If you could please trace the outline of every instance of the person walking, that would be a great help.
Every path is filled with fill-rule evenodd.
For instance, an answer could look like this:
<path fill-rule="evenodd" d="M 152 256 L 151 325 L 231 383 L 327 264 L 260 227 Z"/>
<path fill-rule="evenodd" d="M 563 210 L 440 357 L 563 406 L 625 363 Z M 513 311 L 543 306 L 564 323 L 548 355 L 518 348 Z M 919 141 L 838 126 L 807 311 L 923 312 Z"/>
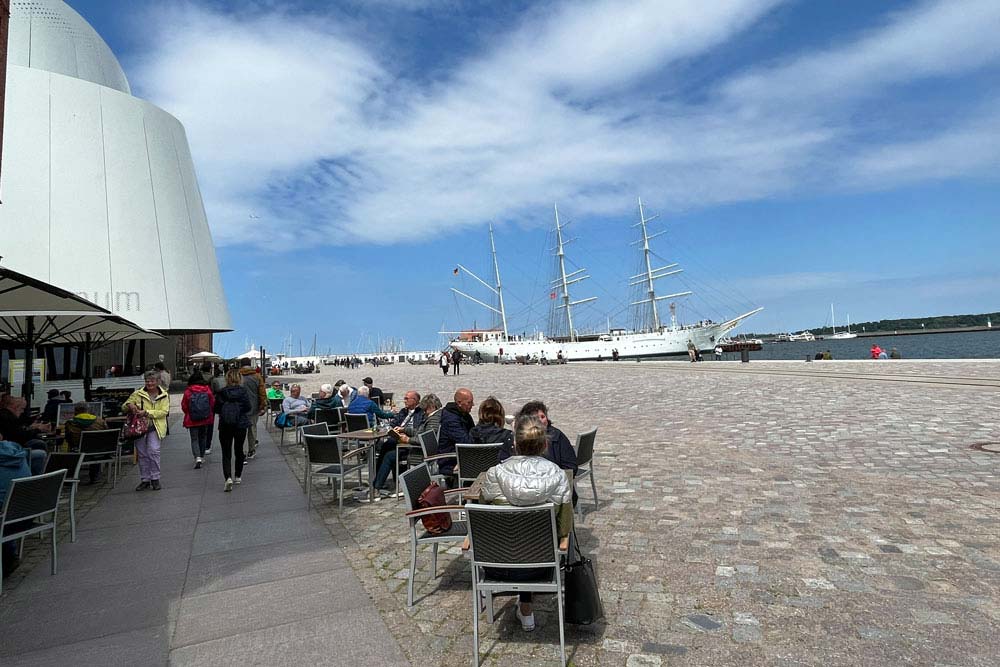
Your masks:
<path fill-rule="evenodd" d="M 450 356 L 447 351 L 443 351 L 439 358 L 439 365 L 442 370 L 443 375 L 447 376 L 450 363 Z"/>
<path fill-rule="evenodd" d="M 247 436 L 247 459 L 251 460 L 255 458 L 258 443 L 257 430 L 258 418 L 264 414 L 267 406 L 267 398 L 263 379 L 257 369 L 253 368 L 250 358 L 240 359 L 240 373 L 243 386 L 247 389 L 251 404 L 250 424 Z"/>
<path fill-rule="evenodd" d="M 231 492 L 234 484 L 240 485 L 245 461 L 244 444 L 251 421 L 252 405 L 248 390 L 241 383 L 241 375 L 237 369 L 230 369 L 226 374 L 226 386 L 216 394 L 215 411 L 219 416 L 218 432 L 222 453 L 223 474 L 225 479 L 224 491 Z M 232 461 L 235 452 L 235 480 L 233 476 Z"/>
<path fill-rule="evenodd" d="M 452 364 L 453 368 L 452 373 L 454 375 L 460 375 L 460 366 L 462 358 L 462 353 L 458 350 L 454 350 L 452 354 Z"/>
<path fill-rule="evenodd" d="M 165 389 L 159 386 L 160 374 L 156 371 L 147 371 L 144 375 L 144 387 L 133 392 L 123 405 L 123 410 L 128 413 L 147 417 L 152 425 L 148 432 L 134 441 L 137 454 L 140 473 L 140 483 L 135 490 L 140 491 L 149 489 L 161 490 L 160 452 L 162 439 L 166 436 L 169 410 L 169 397 Z"/>
<path fill-rule="evenodd" d="M 188 379 L 187 387 L 182 398 L 181 405 L 184 415 L 183 426 L 189 430 L 192 454 L 195 460 L 193 468 L 198 469 L 202 467 L 204 457 L 210 450 L 215 417 L 214 412 L 215 397 L 202 373 L 196 370 Z"/>

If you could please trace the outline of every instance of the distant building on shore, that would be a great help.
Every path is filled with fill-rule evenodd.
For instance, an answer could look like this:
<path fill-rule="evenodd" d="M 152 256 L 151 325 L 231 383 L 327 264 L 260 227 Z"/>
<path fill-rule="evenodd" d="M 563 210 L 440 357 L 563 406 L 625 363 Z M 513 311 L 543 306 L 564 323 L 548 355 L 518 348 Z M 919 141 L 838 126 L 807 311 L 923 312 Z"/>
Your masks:
<path fill-rule="evenodd" d="M 167 112 L 132 95 L 125 73 L 109 46 L 83 18 L 61 0 L 11 0 L 0 222 L 4 232 L 3 265 L 72 291 L 147 328 L 171 335 L 169 344 L 131 345 L 104 353 L 129 367 L 156 362 L 162 353 L 169 368 L 189 352 L 211 349 L 211 333 L 232 329 L 214 248 L 183 124 Z M 54 369 L 60 376 L 68 369 Z"/>

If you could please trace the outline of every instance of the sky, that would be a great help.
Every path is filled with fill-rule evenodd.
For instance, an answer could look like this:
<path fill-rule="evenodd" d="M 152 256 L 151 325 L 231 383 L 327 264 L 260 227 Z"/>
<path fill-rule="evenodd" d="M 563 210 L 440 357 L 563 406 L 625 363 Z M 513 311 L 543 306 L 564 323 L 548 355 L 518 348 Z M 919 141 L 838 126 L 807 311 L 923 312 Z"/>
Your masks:
<path fill-rule="evenodd" d="M 251 342 L 273 351 L 290 344 L 292 352 L 362 352 L 394 340 L 413 350 L 440 347 L 447 331 L 492 325 L 492 312 L 453 293 L 451 287 L 488 302 L 491 292 L 456 267 L 461 264 L 493 284 L 488 229 L 493 224 L 510 330 L 529 333 L 547 329 L 555 207 L 567 228 L 569 269 L 586 268 L 590 278 L 572 286 L 573 298 L 599 297 L 575 310 L 581 329 L 628 326 L 629 277 L 637 272 L 638 199 L 656 232 L 654 265 L 677 262 L 684 272 L 658 282 L 659 293 L 695 292 L 675 301 L 679 321 L 720 320 L 763 306 L 741 330 L 751 332 L 795 331 L 829 324 L 832 303 L 839 323 L 1000 310 L 1000 188 L 1000 39 L 1000 4 L 994 0 L 889 1 L 663 0 L 487 3 L 450 0 L 241 1 L 69 0 L 119 55 L 134 93 L 171 112 L 186 126 L 236 331 L 216 337 L 216 351 L 237 354 Z"/>

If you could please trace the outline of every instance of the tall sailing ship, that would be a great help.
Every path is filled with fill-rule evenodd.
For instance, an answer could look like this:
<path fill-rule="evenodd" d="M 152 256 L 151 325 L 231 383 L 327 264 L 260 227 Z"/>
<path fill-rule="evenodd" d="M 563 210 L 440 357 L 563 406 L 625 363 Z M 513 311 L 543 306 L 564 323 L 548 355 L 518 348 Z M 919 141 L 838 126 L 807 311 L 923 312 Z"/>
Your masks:
<path fill-rule="evenodd" d="M 648 324 L 630 329 L 612 328 L 600 333 L 580 333 L 574 325 L 573 307 L 595 301 L 596 296 L 573 300 L 570 293 L 570 286 L 589 278 L 585 269 L 567 271 L 563 225 L 555 206 L 556 277 L 551 284 L 557 301 L 554 312 L 565 326 L 565 336 L 513 336 L 509 334 L 501 280 L 492 226 L 489 230 L 495 285 L 491 285 L 460 264 L 459 268 L 490 290 L 496 298 L 496 307 L 453 288 L 455 293 L 489 309 L 499 317 L 500 329 L 461 331 L 450 343 L 450 347 L 474 358 L 478 355 L 483 361 L 514 360 L 520 358 L 576 361 L 610 359 L 616 356 L 620 359 L 687 355 L 690 342 L 700 351 L 711 351 L 724 337 L 744 320 L 764 308 L 757 308 L 720 323 L 704 321 L 689 325 L 678 324 L 674 300 L 692 295 L 691 290 L 658 296 L 655 289 L 656 280 L 682 273 L 676 262 L 654 268 L 654 254 L 650 248 L 650 240 L 659 234 L 650 234 L 648 225 L 655 217 L 647 218 L 639 198 L 639 221 L 633 227 L 639 228 L 643 270 L 630 278 L 629 286 L 642 290 L 641 298 L 630 303 L 643 311 L 643 319 Z M 661 302 L 669 300 L 669 324 L 661 320 Z"/>

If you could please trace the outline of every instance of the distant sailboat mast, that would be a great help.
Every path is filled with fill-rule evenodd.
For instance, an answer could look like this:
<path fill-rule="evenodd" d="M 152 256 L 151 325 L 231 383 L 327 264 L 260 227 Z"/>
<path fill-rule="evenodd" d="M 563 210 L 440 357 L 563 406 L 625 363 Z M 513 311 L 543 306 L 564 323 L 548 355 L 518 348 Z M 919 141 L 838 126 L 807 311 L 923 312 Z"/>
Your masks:
<path fill-rule="evenodd" d="M 565 309 L 569 340 L 576 341 L 576 332 L 573 325 L 572 314 L 572 306 L 596 300 L 597 296 L 574 301 L 570 300 L 569 285 L 582 281 L 590 277 L 589 275 L 580 275 L 585 273 L 586 269 L 580 269 L 567 274 L 566 270 L 564 246 L 570 242 L 564 242 L 562 232 L 564 228 L 560 223 L 557 205 L 554 205 L 557 245 L 555 254 L 558 258 L 559 270 L 559 277 L 552 282 L 554 286 L 558 286 L 561 291 L 562 304 L 557 307 Z"/>
<path fill-rule="evenodd" d="M 662 231 L 649 235 L 647 224 L 659 216 L 645 217 L 641 196 L 638 200 L 640 221 L 632 227 L 641 227 L 642 238 L 633 244 L 641 243 L 643 247 L 643 257 L 646 271 L 631 277 L 630 286 L 645 284 L 647 288 L 647 298 L 632 302 L 631 306 L 649 303 L 651 307 L 653 326 L 652 331 L 658 331 L 662 328 L 658 312 L 657 302 L 668 299 L 692 295 L 691 290 L 662 296 L 656 296 L 654 283 L 657 279 L 681 273 L 684 269 L 676 269 L 678 264 L 674 263 L 653 269 L 651 259 L 652 253 L 649 246 L 649 240 L 666 233 Z M 676 329 L 676 320 L 672 313 L 672 326 Z"/>
<path fill-rule="evenodd" d="M 499 315 L 502 323 L 504 340 L 507 340 L 509 336 L 500 276 L 496 253 L 492 223 L 489 227 L 490 242 L 495 276 L 496 286 L 492 286 L 487 283 L 477 275 L 461 264 L 457 264 L 456 275 L 460 269 L 483 285 L 497 296 L 498 300 L 499 309 L 494 307 L 455 288 L 451 288 L 451 291 L 480 305 Z"/>

